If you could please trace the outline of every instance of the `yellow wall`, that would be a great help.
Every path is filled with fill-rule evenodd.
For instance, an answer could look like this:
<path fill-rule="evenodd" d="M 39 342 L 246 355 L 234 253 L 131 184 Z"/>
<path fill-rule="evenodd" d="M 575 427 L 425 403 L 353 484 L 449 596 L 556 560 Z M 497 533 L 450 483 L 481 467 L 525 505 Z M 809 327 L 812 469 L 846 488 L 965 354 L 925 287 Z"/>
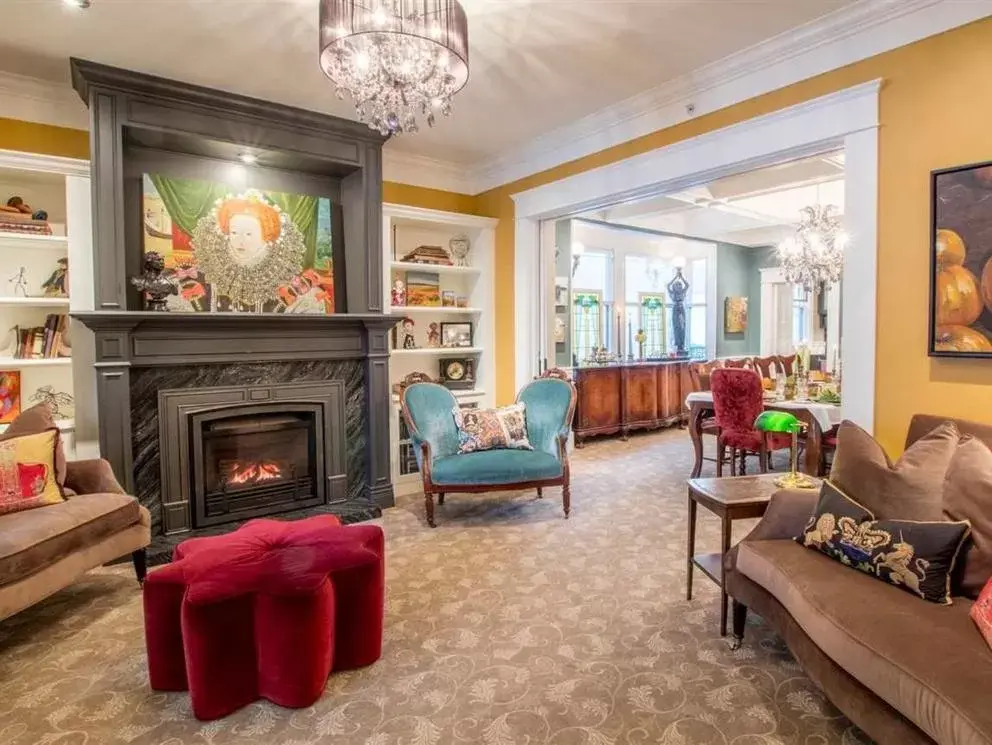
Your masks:
<path fill-rule="evenodd" d="M 496 316 L 497 401 L 511 400 L 514 386 L 513 269 L 514 253 L 513 204 L 509 195 L 877 78 L 885 80 L 880 94 L 878 314 L 875 432 L 890 453 L 900 452 L 910 416 L 916 411 L 992 421 L 992 361 L 962 360 L 931 360 L 927 355 L 929 244 L 929 171 L 936 168 L 992 159 L 992 99 L 988 95 L 988 75 L 992 67 L 992 19 L 986 19 L 660 131 L 479 195 L 478 212 L 502 218 L 496 236 Z"/>
<path fill-rule="evenodd" d="M 932 360 L 926 356 L 929 221 L 929 170 L 940 167 L 992 159 L 992 99 L 986 95 L 988 71 L 992 69 L 992 19 L 986 19 L 660 131 L 473 197 L 391 183 L 384 184 L 384 200 L 403 204 L 498 217 L 495 260 L 497 401 L 506 402 L 514 397 L 514 214 L 511 194 L 613 162 L 879 77 L 885 81 L 880 94 L 878 331 L 876 397 L 876 431 L 889 452 L 899 452 L 910 415 L 918 410 L 951 416 L 988 418 L 992 408 L 992 362 L 965 360 Z M 0 147 L 87 157 L 86 133 L 0 119 Z"/>

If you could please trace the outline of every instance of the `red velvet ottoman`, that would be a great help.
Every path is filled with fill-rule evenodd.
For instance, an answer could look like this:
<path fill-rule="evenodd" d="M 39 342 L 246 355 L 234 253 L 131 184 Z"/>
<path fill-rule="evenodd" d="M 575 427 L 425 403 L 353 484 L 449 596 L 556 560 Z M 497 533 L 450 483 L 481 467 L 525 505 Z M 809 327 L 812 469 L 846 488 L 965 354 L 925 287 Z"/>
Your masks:
<path fill-rule="evenodd" d="M 320 697 L 330 672 L 372 664 L 381 654 L 384 597 L 383 534 L 379 526 L 342 526 L 334 516 L 320 516 L 298 521 L 255 520 L 224 536 L 189 539 L 175 549 L 172 563 L 148 574 L 143 595 L 150 687 L 164 691 L 190 690 L 193 713 L 200 720 L 220 718 L 261 697 L 290 708 L 308 707 Z"/>

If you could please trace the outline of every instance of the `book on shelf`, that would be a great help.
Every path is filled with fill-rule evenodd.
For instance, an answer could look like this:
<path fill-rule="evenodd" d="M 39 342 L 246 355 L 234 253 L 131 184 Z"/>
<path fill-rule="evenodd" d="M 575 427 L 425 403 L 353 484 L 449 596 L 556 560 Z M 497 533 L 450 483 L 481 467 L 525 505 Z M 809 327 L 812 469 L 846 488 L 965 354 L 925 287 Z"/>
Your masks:
<path fill-rule="evenodd" d="M 47 314 L 44 326 L 22 328 L 18 326 L 14 327 L 16 342 L 15 359 L 48 359 L 68 357 L 70 350 L 64 339 L 68 324 L 68 316 L 64 314 Z"/>

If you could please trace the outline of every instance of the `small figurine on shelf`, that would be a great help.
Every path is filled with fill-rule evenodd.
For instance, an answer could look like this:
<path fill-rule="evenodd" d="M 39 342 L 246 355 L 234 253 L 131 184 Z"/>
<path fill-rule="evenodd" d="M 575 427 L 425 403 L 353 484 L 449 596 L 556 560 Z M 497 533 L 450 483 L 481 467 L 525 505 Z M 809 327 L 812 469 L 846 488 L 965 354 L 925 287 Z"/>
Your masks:
<path fill-rule="evenodd" d="M 45 297 L 68 297 L 68 259 L 65 257 L 60 257 L 57 261 L 57 267 L 42 285 Z"/>
<path fill-rule="evenodd" d="M 644 346 L 647 340 L 647 335 L 643 328 L 637 330 L 637 332 L 634 337 L 634 341 L 638 344 L 639 352 L 639 358 L 642 362 L 645 359 Z"/>
<path fill-rule="evenodd" d="M 427 338 L 428 347 L 433 348 L 439 348 L 441 345 L 441 339 L 440 335 L 439 324 L 435 322 L 429 323 Z"/>
<path fill-rule="evenodd" d="M 455 258 L 455 266 L 462 267 L 468 267 L 469 265 L 467 258 L 470 251 L 471 245 L 470 238 L 462 233 L 453 237 L 449 242 L 449 248 L 450 254 Z"/>
<path fill-rule="evenodd" d="M 167 311 L 166 298 L 179 292 L 175 283 L 163 274 L 165 267 L 165 261 L 158 252 L 150 251 L 145 254 L 143 265 L 143 273 L 131 279 L 133 285 L 144 294 L 146 311 Z"/>
<path fill-rule="evenodd" d="M 13 291 L 13 295 L 17 296 L 19 292 L 22 297 L 27 297 L 26 267 L 21 266 L 16 274 L 8 279 L 8 284 L 14 283 Z"/>
<path fill-rule="evenodd" d="M 398 278 L 394 280 L 391 293 L 391 305 L 394 307 L 399 307 L 406 306 L 407 302 L 407 295 L 405 283 L 402 279 Z"/>
<path fill-rule="evenodd" d="M 417 349 L 414 334 L 415 322 L 410 318 L 405 318 L 402 322 L 402 349 Z"/>

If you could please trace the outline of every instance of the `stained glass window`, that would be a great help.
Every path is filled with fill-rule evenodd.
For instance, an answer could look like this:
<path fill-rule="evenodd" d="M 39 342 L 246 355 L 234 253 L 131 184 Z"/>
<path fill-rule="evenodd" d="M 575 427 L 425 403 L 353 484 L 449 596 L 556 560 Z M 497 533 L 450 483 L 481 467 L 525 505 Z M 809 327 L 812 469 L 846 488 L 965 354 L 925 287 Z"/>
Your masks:
<path fill-rule="evenodd" d="M 667 331 L 667 313 L 664 293 L 639 293 L 640 325 L 647 338 L 644 345 L 644 357 L 649 358 L 659 358 L 666 355 L 668 346 Z"/>
<path fill-rule="evenodd" d="M 580 364 L 592 355 L 594 348 L 602 346 L 602 297 L 599 291 L 573 290 L 572 326 L 573 332 L 573 355 Z"/>

